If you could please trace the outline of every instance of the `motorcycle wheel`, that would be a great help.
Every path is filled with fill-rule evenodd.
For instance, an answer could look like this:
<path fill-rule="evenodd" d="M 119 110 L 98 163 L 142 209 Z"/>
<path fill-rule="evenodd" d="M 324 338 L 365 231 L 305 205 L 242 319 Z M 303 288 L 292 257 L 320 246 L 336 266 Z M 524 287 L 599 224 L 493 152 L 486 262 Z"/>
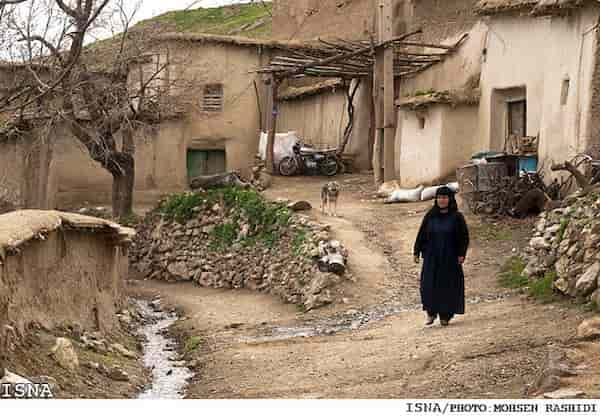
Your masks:
<path fill-rule="evenodd" d="M 279 173 L 283 176 L 291 176 L 297 173 L 298 169 L 298 164 L 295 158 L 291 157 L 287 156 L 289 157 L 285 157 L 280 161 L 279 166 Z"/>
<path fill-rule="evenodd" d="M 326 176 L 333 176 L 337 174 L 339 170 L 339 168 L 338 163 L 336 159 L 332 157 L 327 157 L 324 161 L 319 164 L 319 169 L 322 174 Z"/>

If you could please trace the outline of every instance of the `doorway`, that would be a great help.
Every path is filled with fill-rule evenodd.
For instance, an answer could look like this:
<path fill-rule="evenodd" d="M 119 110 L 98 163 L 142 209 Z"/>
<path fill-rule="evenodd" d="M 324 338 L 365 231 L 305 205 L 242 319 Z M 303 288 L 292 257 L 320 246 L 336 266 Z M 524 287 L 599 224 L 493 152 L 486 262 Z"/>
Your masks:
<path fill-rule="evenodd" d="M 192 178 L 200 176 L 226 172 L 226 154 L 224 150 L 198 150 L 188 149 L 187 154 L 187 170 L 188 178 Z"/>

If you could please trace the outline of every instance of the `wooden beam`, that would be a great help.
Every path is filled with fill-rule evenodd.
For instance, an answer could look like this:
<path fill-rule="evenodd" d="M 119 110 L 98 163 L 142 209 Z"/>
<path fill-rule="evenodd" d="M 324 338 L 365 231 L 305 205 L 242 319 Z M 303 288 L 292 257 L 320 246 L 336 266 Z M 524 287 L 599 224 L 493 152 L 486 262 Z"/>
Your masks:
<path fill-rule="evenodd" d="M 277 101 L 279 83 L 279 79 L 275 76 L 271 74 L 269 86 L 270 98 L 269 97 L 270 110 L 268 114 L 268 122 L 267 124 L 269 129 L 268 133 L 266 155 L 266 172 L 272 175 L 275 173 L 274 152 L 274 144 L 276 131 L 278 110 Z"/>
<path fill-rule="evenodd" d="M 395 157 L 396 110 L 395 101 L 394 74 L 394 48 L 389 44 L 384 47 L 383 60 L 383 72 L 384 132 L 384 155 L 383 159 L 384 175 L 384 181 L 389 181 L 396 178 Z M 393 0 L 383 0 L 383 42 L 386 43 L 393 41 L 393 27 L 394 13 Z M 402 37 L 397 38 L 402 40 Z"/>

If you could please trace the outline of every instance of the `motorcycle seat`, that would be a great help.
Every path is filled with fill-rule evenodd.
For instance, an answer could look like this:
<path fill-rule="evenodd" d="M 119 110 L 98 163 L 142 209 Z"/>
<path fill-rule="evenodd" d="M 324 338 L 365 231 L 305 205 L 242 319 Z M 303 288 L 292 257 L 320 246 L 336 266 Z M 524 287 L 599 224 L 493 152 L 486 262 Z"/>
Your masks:
<path fill-rule="evenodd" d="M 301 153 L 309 154 L 322 153 L 332 153 L 337 151 L 337 149 L 335 148 L 323 149 L 319 149 L 304 147 L 303 147 L 300 149 Z"/>

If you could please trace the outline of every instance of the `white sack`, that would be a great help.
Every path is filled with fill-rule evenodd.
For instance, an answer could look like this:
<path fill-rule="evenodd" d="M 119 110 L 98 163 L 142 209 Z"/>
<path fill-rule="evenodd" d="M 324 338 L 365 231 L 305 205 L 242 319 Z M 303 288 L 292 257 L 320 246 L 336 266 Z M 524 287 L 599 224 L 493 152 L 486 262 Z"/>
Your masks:
<path fill-rule="evenodd" d="M 430 187 L 424 188 L 421 194 L 421 201 L 424 201 L 434 199 L 437 191 L 441 186 L 432 186 Z"/>
<path fill-rule="evenodd" d="M 299 139 L 296 132 L 292 131 L 285 133 L 278 133 L 275 135 L 274 148 L 274 162 L 276 166 L 285 157 L 293 155 L 293 147 L 295 143 L 299 141 Z M 266 153 L 268 134 L 261 131 L 258 151 L 261 159 L 266 161 Z"/>
<path fill-rule="evenodd" d="M 459 191 L 459 183 L 457 182 L 450 182 L 452 183 L 448 183 L 446 186 L 452 190 L 453 192 L 458 193 Z"/>
<path fill-rule="evenodd" d="M 424 187 L 422 185 L 417 188 L 413 189 L 400 189 L 392 192 L 391 196 L 386 200 L 386 203 L 403 202 L 413 202 L 420 201 L 422 191 L 423 191 Z"/>

